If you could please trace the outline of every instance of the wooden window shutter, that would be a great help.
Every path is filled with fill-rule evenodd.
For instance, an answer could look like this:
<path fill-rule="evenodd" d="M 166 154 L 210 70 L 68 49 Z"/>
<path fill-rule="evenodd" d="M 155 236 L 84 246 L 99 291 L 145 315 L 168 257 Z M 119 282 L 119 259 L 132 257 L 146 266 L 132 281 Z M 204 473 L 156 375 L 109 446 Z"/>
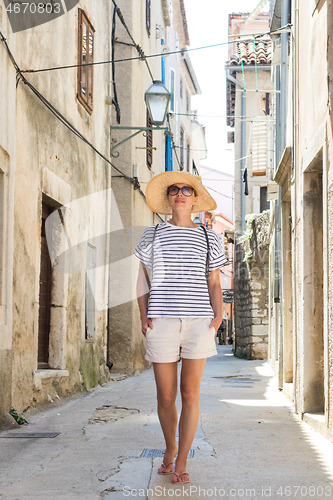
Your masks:
<path fill-rule="evenodd" d="M 146 161 L 148 168 L 151 168 L 153 161 L 153 132 L 154 131 L 151 130 L 147 131 L 146 142 Z M 152 122 L 148 112 L 147 110 L 146 126 L 148 127 L 152 127 Z"/>
<path fill-rule="evenodd" d="M 79 66 L 77 70 L 78 91 L 77 94 L 79 102 L 83 105 L 88 112 L 91 113 L 93 108 L 93 66 L 88 65 L 94 61 L 94 30 L 87 16 L 82 9 L 79 9 L 79 26 L 78 49 L 78 58 Z"/>
<path fill-rule="evenodd" d="M 146 0 L 146 26 L 149 37 L 151 33 L 151 0 Z"/>

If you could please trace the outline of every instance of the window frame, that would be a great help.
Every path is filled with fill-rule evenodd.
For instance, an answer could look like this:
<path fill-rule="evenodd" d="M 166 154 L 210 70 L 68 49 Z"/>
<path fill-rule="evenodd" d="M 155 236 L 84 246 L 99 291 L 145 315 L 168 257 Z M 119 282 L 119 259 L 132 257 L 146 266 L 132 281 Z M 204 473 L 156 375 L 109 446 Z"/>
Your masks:
<path fill-rule="evenodd" d="M 181 127 L 180 130 L 180 164 L 182 169 L 184 169 L 184 151 L 185 133 L 183 127 Z"/>
<path fill-rule="evenodd" d="M 267 199 L 267 185 L 265 186 L 260 186 L 260 213 L 262 213 L 264 211 L 269 209 L 270 208 L 270 204 L 268 200 Z"/>
<path fill-rule="evenodd" d="M 172 68 L 170 68 L 170 94 L 171 92 L 170 100 L 169 109 L 171 112 L 175 112 L 175 70 Z"/>
<path fill-rule="evenodd" d="M 86 65 L 94 61 L 94 36 L 95 30 L 83 9 L 78 9 L 79 14 L 78 21 L 79 25 L 78 28 L 78 64 L 80 65 L 84 64 L 83 61 L 83 25 L 85 25 L 87 29 L 87 56 Z M 86 66 L 87 95 L 83 95 L 82 88 L 83 70 L 84 70 L 83 66 L 78 66 L 77 77 L 77 97 L 80 103 L 82 104 L 89 114 L 91 114 L 93 110 L 93 66 Z M 90 59 L 89 46 L 90 35 L 92 38 L 92 56 Z"/>
<path fill-rule="evenodd" d="M 186 171 L 190 173 L 190 164 L 191 148 L 189 139 L 186 136 L 185 144 L 186 142 Z"/>
<path fill-rule="evenodd" d="M 188 90 L 186 90 L 186 113 L 190 114 L 191 105 L 190 94 Z"/>

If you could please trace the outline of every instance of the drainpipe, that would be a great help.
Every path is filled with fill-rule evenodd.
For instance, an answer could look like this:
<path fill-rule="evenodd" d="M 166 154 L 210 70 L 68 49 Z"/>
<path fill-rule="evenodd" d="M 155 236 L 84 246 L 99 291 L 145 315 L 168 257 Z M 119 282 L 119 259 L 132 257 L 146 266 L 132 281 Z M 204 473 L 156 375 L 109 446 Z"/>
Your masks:
<path fill-rule="evenodd" d="M 287 113 L 287 103 L 288 89 L 287 85 L 288 79 L 288 50 L 289 32 L 281 33 L 281 102 L 281 122 L 282 128 L 281 132 L 280 159 L 286 146 L 286 135 Z M 282 0 L 281 15 L 281 26 L 287 26 L 289 19 L 289 6 L 290 0 Z"/>
<path fill-rule="evenodd" d="M 243 177 L 245 169 L 246 141 L 246 123 L 245 119 L 246 113 L 246 96 L 245 92 L 242 92 L 241 101 L 241 143 L 241 168 L 240 177 L 241 185 L 240 183 L 241 189 L 241 234 L 243 235 L 245 231 L 245 187 L 243 184 Z"/>
<path fill-rule="evenodd" d="M 283 254 L 282 241 L 282 190 L 279 185 L 278 192 L 278 196 L 275 223 L 275 231 L 278 256 L 276 255 L 277 259 L 279 287 L 279 354 L 279 389 L 283 390 L 283 381 L 284 377 L 283 370 L 283 298 L 282 294 L 283 288 L 282 263 Z M 289 37 L 288 33 L 281 33 L 281 61 L 280 65 L 281 69 L 280 86 L 280 140 L 277 145 L 278 155 L 278 165 L 281 160 L 286 144 L 287 112 L 288 84 L 288 45 Z M 289 21 L 289 4 L 290 0 L 281 0 L 281 26 L 286 26 Z"/>
<path fill-rule="evenodd" d="M 246 114 L 246 97 L 245 92 L 242 92 L 241 105 L 241 164 L 240 175 L 241 197 L 241 234 L 244 234 L 245 230 L 245 193 L 243 183 L 243 174 L 245 169 L 246 143 L 246 120 L 245 122 Z M 226 71 L 226 78 L 233 83 L 237 85 L 243 89 L 243 82 L 238 80 L 230 74 L 230 70 L 228 68 Z"/>
<path fill-rule="evenodd" d="M 281 327 L 281 277 L 282 273 L 280 256 L 281 248 L 281 186 L 278 186 L 278 199 L 274 201 L 275 206 L 274 231 L 274 298 L 276 319 L 275 324 L 276 330 L 276 341 L 277 345 L 275 346 L 274 359 L 278 359 L 278 387 L 281 391 L 283 387 L 283 331 Z M 280 66 L 276 66 L 276 83 L 275 87 L 278 92 L 276 94 L 276 140 L 275 163 L 277 168 L 281 159 L 281 146 L 282 140 L 281 138 L 283 127 L 281 119 L 282 118 L 281 107 L 281 90 L 281 70 Z"/>

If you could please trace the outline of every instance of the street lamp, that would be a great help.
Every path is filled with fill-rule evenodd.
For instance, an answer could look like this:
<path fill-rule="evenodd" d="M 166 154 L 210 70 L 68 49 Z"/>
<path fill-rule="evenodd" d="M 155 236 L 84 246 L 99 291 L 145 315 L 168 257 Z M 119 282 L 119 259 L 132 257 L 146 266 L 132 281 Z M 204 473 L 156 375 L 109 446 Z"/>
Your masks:
<path fill-rule="evenodd" d="M 155 80 L 145 93 L 145 100 L 146 104 L 151 120 L 154 125 L 160 126 L 164 123 L 171 95 L 170 93 L 163 84 L 162 81 Z"/>
<path fill-rule="evenodd" d="M 135 132 L 123 140 L 111 146 L 110 151 L 111 156 L 115 158 L 119 157 L 119 152 L 115 150 L 120 145 L 142 132 L 145 136 L 149 130 L 168 130 L 170 127 L 162 127 L 165 120 L 171 95 L 170 93 L 161 81 L 155 80 L 145 93 L 145 102 L 153 125 L 152 127 L 118 126 L 111 126 L 109 130 L 135 130 Z"/>
<path fill-rule="evenodd" d="M 201 217 L 197 215 L 193 220 L 193 222 L 199 226 L 203 226 L 204 225 L 201 220 L 200 218 Z"/>

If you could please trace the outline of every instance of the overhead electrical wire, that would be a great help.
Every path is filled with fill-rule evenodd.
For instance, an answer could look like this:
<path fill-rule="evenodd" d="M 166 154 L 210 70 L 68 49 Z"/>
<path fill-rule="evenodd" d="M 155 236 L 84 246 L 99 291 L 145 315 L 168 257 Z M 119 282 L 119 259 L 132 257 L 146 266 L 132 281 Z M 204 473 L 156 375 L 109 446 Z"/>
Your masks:
<path fill-rule="evenodd" d="M 51 111 L 53 115 L 75 135 L 84 142 L 99 156 L 122 175 L 111 175 L 111 178 L 115 177 L 119 178 L 122 177 L 134 185 L 134 189 L 139 191 L 142 197 L 146 200 L 145 194 L 141 189 L 138 179 L 127 175 L 117 167 L 87 139 L 45 98 L 23 75 L 7 43 L 6 39 L 0 30 L 0 39 L 4 44 L 7 53 L 17 73 L 16 80 L 16 88 L 20 80 L 30 88 L 30 89 L 43 104 Z M 160 215 L 156 214 L 156 215 L 162 222 L 163 220 Z"/>
<path fill-rule="evenodd" d="M 116 35 L 115 37 L 116 29 L 116 15 L 118 16 L 128 35 L 132 43 L 133 44 L 127 44 L 124 42 L 122 43 L 135 47 L 141 59 L 146 57 L 140 45 L 136 43 L 128 27 L 120 9 L 115 0 L 112 0 L 114 7 L 112 19 L 111 43 L 112 51 L 112 75 L 113 93 L 112 104 L 115 106 L 117 123 L 120 124 L 121 110 L 118 101 L 116 86 L 115 71 L 115 51 Z M 148 71 L 150 76 L 151 80 L 154 81 L 153 75 L 147 60 L 144 59 Z"/>
<path fill-rule="evenodd" d="M 146 60 L 150 58 L 162 57 L 179 53 L 182 54 L 193 51 L 219 47 L 221 46 L 228 45 L 233 43 L 253 41 L 253 35 L 249 35 L 249 39 L 235 40 L 230 40 L 226 42 L 222 42 L 215 44 L 192 48 L 186 48 L 165 52 L 147 55 L 143 52 L 139 45 L 133 43 L 136 49 L 141 51 L 139 56 L 120 59 L 100 61 L 88 63 L 77 64 L 58 66 L 36 69 L 28 69 L 22 70 L 22 73 L 34 73 L 74 68 L 86 66 L 92 66 L 138 60 L 143 60 L 147 64 Z M 267 32 L 255 35 L 256 38 L 272 34 L 279 34 L 282 30 L 289 29 L 293 25 L 289 24 L 277 30 Z M 149 66 L 148 66 L 151 76 L 153 79 Z"/>
<path fill-rule="evenodd" d="M 195 113 L 181 113 L 169 112 L 170 116 L 185 116 L 197 118 L 197 117 L 212 118 L 244 118 L 243 116 L 237 115 L 207 115 Z M 265 119 L 267 117 L 263 115 L 254 115 L 252 116 L 247 116 L 247 119 L 256 119 L 261 118 Z M 262 120 L 265 121 L 267 120 Z"/>
<path fill-rule="evenodd" d="M 11 51 L 10 50 L 6 40 L 1 31 L 0 32 L 0 39 L 4 44 L 8 55 L 17 73 L 17 86 L 20 80 L 30 88 L 30 89 L 36 96 L 49 110 L 54 116 L 76 136 L 90 147 L 93 151 L 118 172 L 122 175 L 118 176 L 110 176 L 113 177 L 122 177 L 134 185 L 134 189 L 138 190 L 145 199 L 145 195 L 141 189 L 137 178 L 130 177 L 123 172 L 117 167 L 102 153 L 77 129 L 66 119 L 64 115 L 53 106 L 23 75 Z"/>
<path fill-rule="evenodd" d="M 145 196 L 141 189 L 137 178 L 130 177 L 125 174 L 119 169 L 107 158 L 89 141 L 30 83 L 23 75 L 23 73 L 33 73 L 50 71 L 96 65 L 107 64 L 112 64 L 114 69 L 114 63 L 141 59 L 145 61 L 149 73 L 152 80 L 154 79 L 148 63 L 147 59 L 157 57 L 165 57 L 165 56 L 179 53 L 183 54 L 187 52 L 212 48 L 239 42 L 241 40 L 230 40 L 226 42 L 193 48 L 189 48 L 149 55 L 145 55 L 140 46 L 136 43 L 131 34 L 124 18 L 115 0 L 112 0 L 114 6 L 113 29 L 112 36 L 113 48 L 115 41 L 115 14 L 117 14 L 139 55 L 138 57 L 134 57 L 114 60 L 114 47 L 112 53 L 112 60 L 88 63 L 38 69 L 39 70 L 21 70 L 17 64 L 16 61 L 9 48 L 5 38 L 0 30 L 0 39 L 4 44 L 7 52 L 17 72 L 16 87 L 21 79 L 36 96 L 54 115 L 65 126 L 75 135 L 84 142 L 97 154 L 117 171 L 122 175 L 113 177 L 123 177 L 133 184 L 134 188 L 138 190 L 145 199 Z M 273 33 L 278 34 L 286 29 L 290 30 L 292 25 L 289 24 L 277 30 L 258 34 L 244 35 L 252 37 L 248 41 Z M 172 145 L 179 168 L 183 170 L 183 166 L 180 162 L 176 150 L 177 146 L 175 145 L 172 135 L 171 137 Z M 120 120 L 120 110 L 116 100 L 115 104 L 117 113 L 117 121 Z M 168 118 L 169 131 L 171 131 L 170 123 Z M 243 37 L 241 41 L 247 41 Z"/>
<path fill-rule="evenodd" d="M 225 197 L 233 200 L 234 198 L 235 197 L 231 197 L 214 189 L 209 186 L 205 186 L 208 187 L 206 188 L 213 191 Z"/>
<path fill-rule="evenodd" d="M 122 175 L 118 176 L 110 176 L 113 177 L 123 177 L 133 184 L 135 189 L 138 189 L 145 199 L 145 196 L 141 189 L 137 178 L 129 177 L 118 168 L 107 158 L 87 139 L 46 99 L 23 75 L 11 51 L 10 50 L 6 40 L 1 31 L 0 32 L 0 39 L 4 44 L 7 52 L 14 66 L 18 76 L 17 79 L 17 85 L 20 80 L 29 87 L 36 96 L 52 113 L 64 125 L 75 135 L 84 142 L 97 154 L 117 171 Z M 176 151 L 174 150 L 177 161 L 180 169 L 183 169 L 180 162 Z M 172 137 L 173 146 L 175 147 L 174 142 Z"/>
<path fill-rule="evenodd" d="M 136 43 L 130 31 L 122 14 L 120 9 L 115 0 L 112 0 L 113 5 L 116 12 L 128 35 L 130 38 L 139 55 L 139 58 L 144 60 L 148 71 L 153 82 L 154 78 L 150 68 L 147 60 L 146 59 L 147 56 L 145 55 L 143 50 L 140 46 L 140 45 Z M 118 61 L 113 61 L 116 62 Z"/>
<path fill-rule="evenodd" d="M 121 118 L 121 112 L 120 107 L 118 101 L 116 85 L 115 76 L 115 65 L 113 61 L 111 66 L 112 74 L 112 79 L 113 93 L 112 104 L 114 105 L 116 113 L 116 119 L 118 124 L 120 124 Z M 112 60 L 114 60 L 115 42 L 116 20 L 117 7 L 115 5 L 112 18 L 111 42 L 111 50 Z"/>

